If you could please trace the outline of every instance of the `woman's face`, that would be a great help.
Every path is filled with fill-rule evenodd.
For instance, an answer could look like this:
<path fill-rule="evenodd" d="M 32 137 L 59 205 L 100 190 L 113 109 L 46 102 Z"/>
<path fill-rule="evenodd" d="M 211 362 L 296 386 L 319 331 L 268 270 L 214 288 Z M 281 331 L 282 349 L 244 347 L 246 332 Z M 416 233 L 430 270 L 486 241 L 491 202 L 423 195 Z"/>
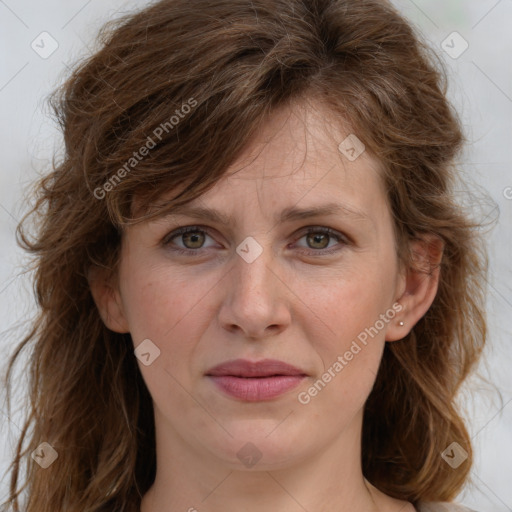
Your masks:
<path fill-rule="evenodd" d="M 404 280 L 398 266 L 391 216 L 376 162 L 365 152 L 352 161 L 357 154 L 346 140 L 343 153 L 338 147 L 350 133 L 326 124 L 328 111 L 296 108 L 277 110 L 252 145 L 213 189 L 188 205 L 185 211 L 128 228 L 123 239 L 119 279 L 119 326 L 130 332 L 137 351 L 139 368 L 153 398 L 158 442 L 204 461 L 210 459 L 232 467 L 283 468 L 337 446 L 353 450 L 358 446 L 362 409 L 374 383 L 386 339 L 396 339 L 401 306 L 397 302 L 404 290 Z M 294 371 L 274 363 L 252 368 L 248 363 L 271 359 L 294 366 Z M 193 208 L 209 208 L 223 219 L 193 213 Z M 215 366 L 241 359 L 245 364 L 212 370 Z M 195 226 L 191 233 L 176 234 L 177 228 Z M 312 215 L 307 211 L 329 207 L 332 211 Z"/>

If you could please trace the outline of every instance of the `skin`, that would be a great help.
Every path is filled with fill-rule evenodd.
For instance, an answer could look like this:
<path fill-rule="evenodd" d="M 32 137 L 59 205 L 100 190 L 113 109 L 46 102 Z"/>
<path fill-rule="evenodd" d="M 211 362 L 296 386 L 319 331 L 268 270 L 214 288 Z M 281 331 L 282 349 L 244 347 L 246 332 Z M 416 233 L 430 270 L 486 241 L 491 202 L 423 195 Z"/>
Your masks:
<path fill-rule="evenodd" d="M 304 103 L 281 108 L 273 113 L 262 131 L 216 185 L 192 204 L 209 207 L 234 217 L 228 226 L 209 219 L 175 215 L 131 226 L 124 233 L 117 279 L 112 283 L 98 271 L 91 280 L 91 290 L 106 326 L 117 332 L 130 332 L 135 347 L 148 338 L 159 348 L 160 354 L 148 367 L 137 361 L 154 403 L 157 446 L 157 470 L 155 482 L 142 501 L 141 512 L 180 511 L 216 512 L 239 509 L 248 512 L 358 511 L 412 512 L 413 505 L 384 495 L 363 478 L 360 459 L 363 407 L 374 383 L 385 343 L 402 339 L 429 308 L 437 292 L 438 272 L 425 275 L 401 268 L 395 250 L 392 220 L 377 162 L 366 151 L 352 163 L 337 148 L 351 131 L 329 120 L 329 110 L 318 104 Z M 298 387 L 267 402 L 244 402 L 224 395 L 204 374 L 211 366 L 236 358 L 256 360 L 275 358 L 299 367 L 308 375 Z M 334 362 L 350 348 L 352 341 L 398 301 L 402 308 L 307 405 L 299 403 L 297 394 L 310 388 Z M 274 216 L 291 205 L 303 208 L 335 202 L 362 213 L 362 218 L 344 213 L 283 222 L 274 222 Z M 249 235 L 262 247 L 262 254 L 249 264 L 236 253 L 237 246 Z M 414 242 L 413 251 L 428 264 L 437 263 L 442 249 L 439 244 Z M 162 240 L 180 226 L 198 226 L 209 231 L 192 240 L 178 235 L 164 247 Z M 236 454 L 248 441 L 256 447 L 262 458 L 250 468 L 242 463 Z M 328 227 L 348 238 L 345 242 L 334 237 L 306 236 L 308 227 Z M 189 249 L 190 254 L 180 255 L 171 248 Z"/>

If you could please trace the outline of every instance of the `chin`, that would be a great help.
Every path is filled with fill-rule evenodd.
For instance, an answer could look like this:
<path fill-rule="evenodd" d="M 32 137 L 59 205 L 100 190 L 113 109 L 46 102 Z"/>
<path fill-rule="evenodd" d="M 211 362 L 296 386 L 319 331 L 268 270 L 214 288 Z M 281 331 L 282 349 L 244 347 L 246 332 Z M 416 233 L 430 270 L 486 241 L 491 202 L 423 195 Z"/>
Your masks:
<path fill-rule="evenodd" d="M 304 447 L 304 437 L 295 432 L 291 432 L 289 426 L 285 426 L 274 419 L 261 419 L 257 420 L 247 420 L 224 424 L 225 429 L 234 437 L 225 436 L 212 441 L 212 451 L 216 457 L 222 460 L 233 470 L 270 470 L 285 469 L 300 457 L 299 449 Z"/>

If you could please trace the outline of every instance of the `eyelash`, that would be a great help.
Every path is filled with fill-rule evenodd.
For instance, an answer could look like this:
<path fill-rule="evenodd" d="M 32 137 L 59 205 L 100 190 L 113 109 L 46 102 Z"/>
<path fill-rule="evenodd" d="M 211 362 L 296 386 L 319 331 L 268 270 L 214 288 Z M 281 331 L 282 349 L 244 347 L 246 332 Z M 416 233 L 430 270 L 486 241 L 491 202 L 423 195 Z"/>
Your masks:
<path fill-rule="evenodd" d="M 196 255 L 201 252 L 202 248 L 194 249 L 184 249 L 173 247 L 171 247 L 171 241 L 181 235 L 192 232 L 196 232 L 203 233 L 211 237 L 212 237 L 208 230 L 199 226 L 184 226 L 166 235 L 162 241 L 162 246 L 178 254 L 189 255 Z M 348 245 L 349 241 L 346 237 L 330 228 L 311 226 L 297 239 L 297 241 L 308 235 L 319 233 L 334 238 L 343 245 Z M 301 250 L 298 252 L 311 256 L 325 256 L 339 251 L 343 248 L 336 247 L 328 250 L 327 249 L 309 250 Z"/>

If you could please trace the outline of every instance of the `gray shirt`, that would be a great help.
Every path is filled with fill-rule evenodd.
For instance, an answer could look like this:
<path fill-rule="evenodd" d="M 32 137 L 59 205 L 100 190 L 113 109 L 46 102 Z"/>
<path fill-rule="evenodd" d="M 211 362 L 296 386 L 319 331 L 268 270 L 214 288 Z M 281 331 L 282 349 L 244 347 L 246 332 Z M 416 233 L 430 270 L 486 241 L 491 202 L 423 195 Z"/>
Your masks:
<path fill-rule="evenodd" d="M 418 512 L 475 512 L 475 511 L 464 506 L 455 503 L 443 502 L 420 502 L 416 508 Z"/>

